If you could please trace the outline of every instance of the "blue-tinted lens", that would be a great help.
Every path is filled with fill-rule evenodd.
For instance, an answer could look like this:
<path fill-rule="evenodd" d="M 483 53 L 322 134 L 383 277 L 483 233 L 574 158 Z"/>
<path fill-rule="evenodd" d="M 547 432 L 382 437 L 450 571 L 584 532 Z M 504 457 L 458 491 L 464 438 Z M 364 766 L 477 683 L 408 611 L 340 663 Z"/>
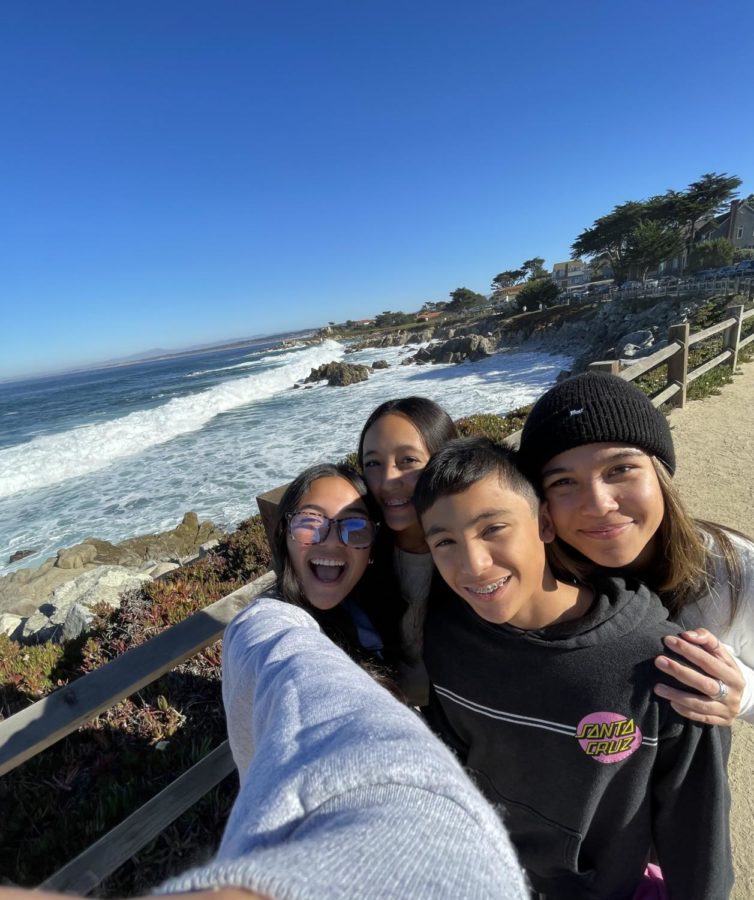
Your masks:
<path fill-rule="evenodd" d="M 339 520 L 339 535 L 342 542 L 346 545 L 355 548 L 364 548 L 370 546 L 373 542 L 375 531 L 374 525 L 368 518 L 362 517 L 350 517 Z"/>

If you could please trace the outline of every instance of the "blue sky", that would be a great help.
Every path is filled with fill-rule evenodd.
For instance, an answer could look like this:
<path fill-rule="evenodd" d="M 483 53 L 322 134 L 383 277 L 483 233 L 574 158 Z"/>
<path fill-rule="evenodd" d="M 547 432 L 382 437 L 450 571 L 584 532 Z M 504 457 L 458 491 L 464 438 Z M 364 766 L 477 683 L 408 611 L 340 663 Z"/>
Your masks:
<path fill-rule="evenodd" d="M 177 347 L 417 308 L 462 285 L 485 292 L 493 275 L 537 254 L 552 263 L 567 258 L 574 236 L 617 203 L 683 187 L 707 171 L 728 172 L 743 178 L 743 194 L 754 191 L 751 57 L 743 37 L 754 32 L 754 3 L 723 1 L 714 6 L 682 0 L 583 0 L 531 3 L 319 0 L 302 2 L 242 0 L 131 0 L 120 3 L 7 0 L 0 10 L 0 170 L 4 176 L 0 212 L 0 377 L 83 364 L 157 347 Z"/>

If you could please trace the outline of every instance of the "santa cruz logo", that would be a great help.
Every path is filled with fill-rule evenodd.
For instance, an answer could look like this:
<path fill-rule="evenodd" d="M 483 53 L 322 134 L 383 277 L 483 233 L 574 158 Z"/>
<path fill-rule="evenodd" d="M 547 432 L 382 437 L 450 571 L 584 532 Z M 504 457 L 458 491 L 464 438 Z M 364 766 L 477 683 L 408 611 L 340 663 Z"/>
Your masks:
<path fill-rule="evenodd" d="M 642 734 L 635 721 L 615 712 L 596 712 L 586 715 L 579 723 L 576 730 L 576 737 L 585 753 L 600 763 L 607 764 L 617 763 L 627 758 L 638 749 L 642 741 Z"/>

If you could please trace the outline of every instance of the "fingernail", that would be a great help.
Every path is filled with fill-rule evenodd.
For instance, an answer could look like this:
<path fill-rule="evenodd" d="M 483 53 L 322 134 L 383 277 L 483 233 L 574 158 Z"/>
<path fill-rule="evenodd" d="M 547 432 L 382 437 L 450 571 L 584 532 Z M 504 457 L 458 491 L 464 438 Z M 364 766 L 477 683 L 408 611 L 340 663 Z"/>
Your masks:
<path fill-rule="evenodd" d="M 691 637 L 694 638 L 699 638 L 699 636 L 698 632 L 692 630 L 692 631 L 685 632 Z"/>
<path fill-rule="evenodd" d="M 663 685 L 656 685 L 654 688 L 654 693 L 661 697 L 668 698 L 668 693 L 667 688 Z"/>
<path fill-rule="evenodd" d="M 666 645 L 673 647 L 679 646 L 679 639 L 675 636 L 670 636 L 666 636 L 665 641 Z"/>
<path fill-rule="evenodd" d="M 670 662 L 665 657 L 661 656 L 655 659 L 656 664 L 659 668 L 664 669 L 668 669 L 670 666 Z"/>

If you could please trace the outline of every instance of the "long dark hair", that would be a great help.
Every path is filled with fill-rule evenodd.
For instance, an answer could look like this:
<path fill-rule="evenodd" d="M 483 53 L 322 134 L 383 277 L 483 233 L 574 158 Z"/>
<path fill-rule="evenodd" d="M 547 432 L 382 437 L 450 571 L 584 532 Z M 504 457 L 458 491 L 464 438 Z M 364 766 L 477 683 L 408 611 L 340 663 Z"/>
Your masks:
<path fill-rule="evenodd" d="M 362 660 L 369 657 L 359 643 L 356 628 L 350 615 L 339 605 L 330 610 L 317 610 L 307 599 L 289 556 L 287 539 L 288 513 L 295 512 L 314 482 L 329 477 L 342 478 L 352 486 L 366 505 L 370 518 L 377 521 L 377 509 L 360 474 L 349 465 L 342 463 L 323 463 L 306 468 L 290 483 L 278 505 L 272 534 L 271 547 L 273 567 L 277 575 L 277 590 L 281 599 L 305 609 L 317 620 L 327 635 L 353 657 Z M 392 662 L 399 653 L 399 624 L 403 609 L 400 593 L 393 587 L 391 574 L 381 565 L 370 565 L 350 595 L 364 610 L 383 640 L 385 662 Z M 385 558 L 379 536 L 371 554 L 373 561 Z"/>
<path fill-rule="evenodd" d="M 444 409 L 433 401 L 424 397 L 410 396 L 386 401 L 379 406 L 370 414 L 361 431 L 358 447 L 358 460 L 363 469 L 363 447 L 366 433 L 378 419 L 389 414 L 400 414 L 412 423 L 422 438 L 431 457 L 451 440 L 458 437 L 458 432 L 452 419 Z"/>

